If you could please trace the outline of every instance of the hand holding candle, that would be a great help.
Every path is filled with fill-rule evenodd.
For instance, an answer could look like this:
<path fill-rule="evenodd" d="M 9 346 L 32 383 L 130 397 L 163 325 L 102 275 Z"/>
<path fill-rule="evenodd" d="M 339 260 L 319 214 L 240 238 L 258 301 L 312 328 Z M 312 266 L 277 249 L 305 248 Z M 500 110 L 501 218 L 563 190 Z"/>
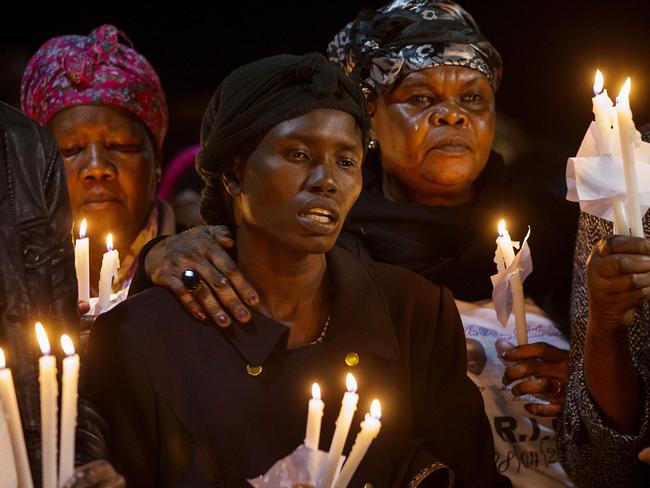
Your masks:
<path fill-rule="evenodd" d="M 40 405 L 41 415 L 41 437 L 42 459 L 42 488 L 57 488 L 56 440 L 57 434 L 57 405 L 58 389 L 56 363 L 56 357 L 50 354 L 50 345 L 45 331 L 41 322 L 36 322 L 35 327 L 38 342 L 43 354 L 39 360 Z"/>
<path fill-rule="evenodd" d="M 33 488 L 33 484 L 20 416 L 11 372 L 10 368 L 6 368 L 4 352 L 0 347 L 0 399 L 6 418 L 12 447 L 18 482 L 18 488 Z"/>
<path fill-rule="evenodd" d="M 336 422 L 336 428 L 325 463 L 321 470 L 318 488 L 331 488 L 339 465 L 340 459 L 350 427 L 353 416 L 356 410 L 358 401 L 357 386 L 356 380 L 352 374 L 348 373 L 346 379 L 347 392 L 344 394 L 339 415 Z"/>
<path fill-rule="evenodd" d="M 103 254 L 99 285 L 99 299 L 98 304 L 101 312 L 108 311 L 110 304 L 110 297 L 112 290 L 112 284 L 113 280 L 117 275 L 117 271 L 120 265 L 118 251 L 113 249 L 113 241 L 112 234 L 109 233 L 107 237 L 107 252 Z"/>
<path fill-rule="evenodd" d="M 90 302 L 90 289 L 89 266 L 89 238 L 85 236 L 87 228 L 87 224 L 86 219 L 83 219 L 80 226 L 79 233 L 79 239 L 76 240 L 75 249 L 75 264 L 78 287 L 78 299 L 86 302 Z"/>
<path fill-rule="evenodd" d="M 77 388 L 80 363 L 73 344 L 69 336 L 64 334 L 61 338 L 61 345 L 67 357 L 63 361 L 61 424 L 59 463 L 59 484 L 62 488 L 74 474 L 75 442 L 75 437 L 77 417 Z"/>

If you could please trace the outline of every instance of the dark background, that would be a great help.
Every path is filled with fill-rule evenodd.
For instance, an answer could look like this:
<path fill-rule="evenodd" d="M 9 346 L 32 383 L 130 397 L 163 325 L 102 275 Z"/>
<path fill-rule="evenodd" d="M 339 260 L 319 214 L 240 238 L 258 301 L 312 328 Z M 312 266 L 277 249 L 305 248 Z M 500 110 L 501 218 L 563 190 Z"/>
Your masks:
<path fill-rule="evenodd" d="M 385 1 L 246 1 L 242 0 L 199 5 L 184 1 L 163 8 L 160 4 L 129 4 L 109 2 L 79 4 L 58 2 L 17 6 L 12 14 L 3 13 L 0 23 L 0 99 L 18 106 L 19 80 L 29 57 L 47 39 L 60 34 L 86 34 L 101 23 L 113 23 L 127 33 L 137 50 L 148 58 L 160 75 L 170 105 L 171 125 L 165 151 L 167 159 L 180 149 L 196 142 L 202 111 L 219 80 L 235 67 L 257 58 L 283 52 L 301 53 L 313 50 L 323 51 L 334 34 L 363 7 L 374 8 L 383 5 Z M 560 176 L 567 157 L 574 154 L 590 120 L 593 77 L 596 66 L 603 70 L 610 95 L 615 95 L 628 74 L 633 80 L 631 101 L 637 126 L 650 120 L 650 1 L 628 0 L 613 2 L 577 0 L 536 2 L 523 0 L 460 0 L 461 4 L 473 14 L 486 36 L 500 51 L 504 59 L 504 81 L 497 95 L 500 125 L 507 125 L 510 142 L 529 141 L 532 152 L 529 160 L 553 169 Z"/>

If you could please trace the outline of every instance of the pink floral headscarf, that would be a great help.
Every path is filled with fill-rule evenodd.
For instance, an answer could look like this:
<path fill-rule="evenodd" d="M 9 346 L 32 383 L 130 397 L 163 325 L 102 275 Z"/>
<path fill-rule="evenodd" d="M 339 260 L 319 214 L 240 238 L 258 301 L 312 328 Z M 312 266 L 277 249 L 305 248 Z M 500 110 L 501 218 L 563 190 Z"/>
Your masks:
<path fill-rule="evenodd" d="M 168 112 L 166 99 L 156 72 L 146 59 L 132 48 L 132 44 L 125 34 L 112 25 L 106 24 L 95 29 L 88 36 L 70 35 L 56 37 L 46 42 L 33 56 L 29 62 L 21 81 L 21 106 L 26 115 L 43 126 L 56 114 L 63 109 L 82 105 L 115 105 L 131 111 L 146 125 L 153 135 L 160 149 L 168 128 Z"/>

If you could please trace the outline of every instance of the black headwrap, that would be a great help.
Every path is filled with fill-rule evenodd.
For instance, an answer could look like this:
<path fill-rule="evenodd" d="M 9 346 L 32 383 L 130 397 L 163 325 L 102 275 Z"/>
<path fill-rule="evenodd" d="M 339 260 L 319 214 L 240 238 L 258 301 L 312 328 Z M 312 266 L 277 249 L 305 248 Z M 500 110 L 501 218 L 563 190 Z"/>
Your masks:
<path fill-rule="evenodd" d="M 380 9 L 361 11 L 357 18 L 340 31 L 328 46 L 328 55 L 330 60 L 337 63 L 349 75 L 360 82 L 371 93 L 381 95 L 389 91 L 397 80 L 410 72 L 441 65 L 461 66 L 479 71 L 489 80 L 494 91 L 498 88 L 502 74 L 502 60 L 497 50 L 485 39 L 471 15 L 453 0 L 394 0 Z"/>
<path fill-rule="evenodd" d="M 269 130 L 280 123 L 319 108 L 335 109 L 351 114 L 360 126 L 364 148 L 368 137 L 370 123 L 362 91 L 338 67 L 319 54 L 310 53 L 304 56 L 280 55 L 262 59 L 240 67 L 227 76 L 217 89 L 204 114 L 201 130 L 201 150 L 197 157 L 197 169 L 205 185 L 202 197 L 201 214 L 207 224 L 233 225 L 229 201 L 223 191 L 222 176 L 234 171 L 234 157 L 255 148 L 247 147 L 257 144 Z"/>

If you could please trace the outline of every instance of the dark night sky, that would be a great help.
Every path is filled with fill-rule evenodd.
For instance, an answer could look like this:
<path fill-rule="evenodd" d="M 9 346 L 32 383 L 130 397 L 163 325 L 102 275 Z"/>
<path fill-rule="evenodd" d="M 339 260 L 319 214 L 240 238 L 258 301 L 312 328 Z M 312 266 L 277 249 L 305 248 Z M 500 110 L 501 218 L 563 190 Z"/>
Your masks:
<path fill-rule="evenodd" d="M 197 134 L 203 108 L 220 79 L 232 69 L 253 59 L 282 52 L 323 51 L 333 34 L 357 13 L 360 7 L 379 7 L 383 1 L 251 1 L 211 2 L 210 7 L 180 1 L 174 9 L 152 4 L 116 8 L 117 3 L 101 2 L 101 9 L 75 8 L 72 3 L 51 2 L 51 8 L 32 5 L 21 9 L 11 22 L 5 16 L 0 31 L 0 60 L 3 68 L 0 83 L 0 99 L 17 104 L 19 76 L 29 56 L 46 40 L 55 35 L 73 33 L 85 34 L 101 23 L 112 22 L 128 34 L 137 49 L 149 59 L 158 72 L 169 99 L 172 124 L 166 152 L 171 153 L 193 142 Z M 650 56 L 650 2 L 641 0 L 621 0 L 617 3 L 580 0 L 534 2 L 518 0 L 459 0 L 473 14 L 485 34 L 503 54 L 505 68 L 504 80 L 497 97 L 498 109 L 519 123 L 535 144 L 545 146 L 544 152 L 553 155 L 552 164 L 564 165 L 566 157 L 576 150 L 591 117 L 591 87 L 597 65 L 605 74 L 610 94 L 615 94 L 628 73 L 633 77 L 632 105 L 637 125 L 650 120 Z"/>

